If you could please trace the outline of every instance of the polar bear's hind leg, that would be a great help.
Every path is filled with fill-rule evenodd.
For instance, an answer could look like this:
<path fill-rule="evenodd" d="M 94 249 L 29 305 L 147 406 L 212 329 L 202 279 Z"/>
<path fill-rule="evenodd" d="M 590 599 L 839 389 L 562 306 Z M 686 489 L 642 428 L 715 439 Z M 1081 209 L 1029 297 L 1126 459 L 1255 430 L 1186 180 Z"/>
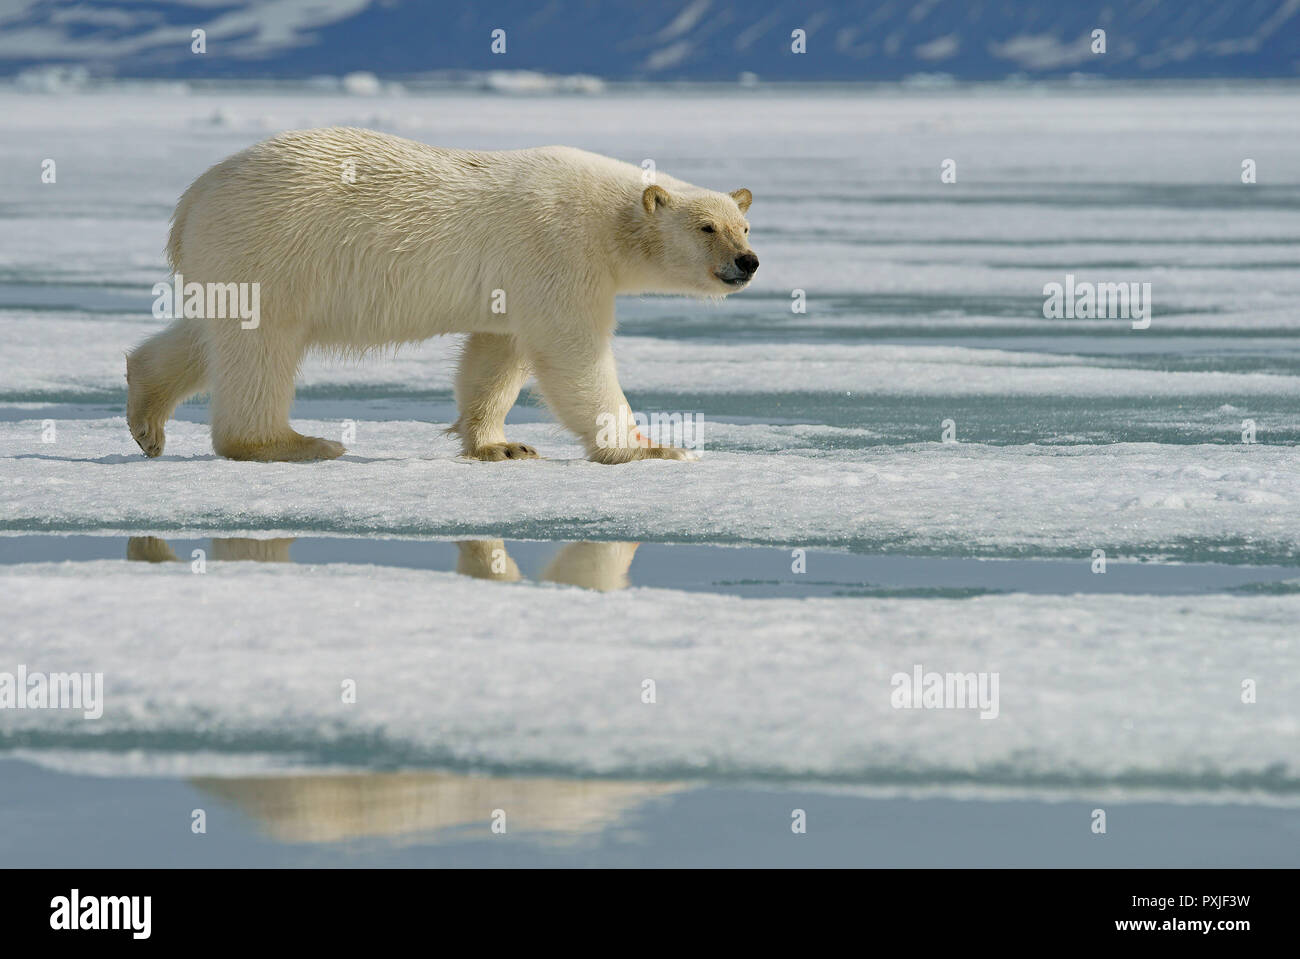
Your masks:
<path fill-rule="evenodd" d="M 208 360 L 212 378 L 211 416 L 213 448 L 219 455 L 236 460 L 269 461 L 305 461 L 337 458 L 346 451 L 340 442 L 299 434 L 289 426 L 289 414 L 294 394 L 294 383 L 303 349 L 302 344 L 275 335 L 264 319 L 261 328 L 245 331 L 237 325 L 216 330 L 208 345 Z"/>

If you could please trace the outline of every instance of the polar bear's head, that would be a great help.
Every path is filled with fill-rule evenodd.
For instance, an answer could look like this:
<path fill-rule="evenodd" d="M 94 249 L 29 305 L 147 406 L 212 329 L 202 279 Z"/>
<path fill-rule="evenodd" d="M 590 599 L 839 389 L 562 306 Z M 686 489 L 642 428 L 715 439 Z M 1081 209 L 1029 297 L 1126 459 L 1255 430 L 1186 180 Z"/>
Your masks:
<path fill-rule="evenodd" d="M 724 296 L 747 286 L 759 265 L 759 259 L 749 245 L 749 225 L 744 216 L 752 201 L 752 194 L 746 188 L 725 194 L 674 183 L 667 188 L 659 185 L 647 186 L 640 197 L 644 218 L 641 232 L 643 249 L 649 262 L 651 292 L 674 293 L 708 296 Z"/>

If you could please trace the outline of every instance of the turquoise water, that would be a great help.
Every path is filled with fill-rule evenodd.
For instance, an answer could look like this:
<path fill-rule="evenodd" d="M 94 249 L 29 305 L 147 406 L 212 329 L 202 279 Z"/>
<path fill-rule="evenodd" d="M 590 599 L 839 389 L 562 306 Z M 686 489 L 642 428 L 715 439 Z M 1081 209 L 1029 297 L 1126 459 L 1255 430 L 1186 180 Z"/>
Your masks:
<path fill-rule="evenodd" d="M 796 787 L 691 782 L 630 784 L 592 797 L 566 794 L 563 783 L 541 780 L 510 783 L 481 776 L 471 784 L 454 778 L 342 777 L 332 786 L 319 778 L 297 788 L 275 778 L 161 780 L 126 776 L 112 779 L 60 773 L 0 758 L 0 823 L 24 827 L 0 829 L 0 860 L 12 867 L 662 867 L 1116 867 L 1295 867 L 1295 842 L 1266 843 L 1262 838 L 1296 836 L 1300 815 L 1295 809 L 1138 802 L 1111 806 L 1107 836 L 1089 832 L 1092 803 L 889 798 Z M 506 834 L 491 834 L 480 813 L 505 801 L 512 812 Z M 208 833 L 189 833 L 190 812 L 205 810 Z M 795 836 L 790 829 L 792 810 L 804 810 L 808 832 Z"/>
<path fill-rule="evenodd" d="M 1011 592 L 1052 595 L 1081 593 L 1191 595 L 1226 591 L 1275 594 L 1300 593 L 1300 565 L 1108 561 L 1105 573 L 1093 573 L 1091 561 L 1048 559 L 996 559 L 804 550 L 808 573 L 792 572 L 791 550 L 768 547 L 649 543 L 638 543 L 623 585 L 736 595 L 758 600 L 821 597 L 959 598 Z M 596 544 L 580 541 L 508 540 L 498 537 L 459 541 L 377 537 L 259 536 L 202 537 L 144 534 L 131 537 L 75 534 L 53 535 L 28 534 L 0 537 L 0 565 L 121 559 L 138 562 L 188 562 L 196 549 L 215 561 L 293 563 L 308 567 L 328 563 L 467 572 L 457 568 L 460 554 L 467 546 L 502 547 L 528 580 L 541 580 L 548 565 L 563 554 Z M 592 583 L 579 580 L 568 584 L 591 588 Z"/>

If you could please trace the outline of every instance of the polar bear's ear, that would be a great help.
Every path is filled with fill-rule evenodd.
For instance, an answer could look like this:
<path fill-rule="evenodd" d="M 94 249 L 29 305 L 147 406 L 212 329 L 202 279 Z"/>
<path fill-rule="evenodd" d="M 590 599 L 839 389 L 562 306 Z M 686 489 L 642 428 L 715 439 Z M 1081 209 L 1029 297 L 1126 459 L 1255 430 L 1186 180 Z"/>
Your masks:
<path fill-rule="evenodd" d="M 671 197 L 665 190 L 656 185 L 650 185 L 644 190 L 642 196 L 642 205 L 647 213 L 654 213 L 658 207 L 671 205 Z"/>
<path fill-rule="evenodd" d="M 746 212 L 749 208 L 752 202 L 752 194 L 749 189 L 742 188 L 729 193 L 730 196 L 737 204 L 742 213 Z"/>

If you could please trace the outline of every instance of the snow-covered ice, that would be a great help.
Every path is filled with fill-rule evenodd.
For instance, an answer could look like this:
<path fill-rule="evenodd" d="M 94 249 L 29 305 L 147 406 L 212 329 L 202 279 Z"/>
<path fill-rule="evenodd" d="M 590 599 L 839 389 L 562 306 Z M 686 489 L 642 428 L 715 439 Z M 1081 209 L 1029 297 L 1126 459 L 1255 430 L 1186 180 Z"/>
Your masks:
<path fill-rule="evenodd" d="M 0 91 L 0 175 L 11 184 L 0 213 L 0 533 L 157 533 L 671 541 L 957 557 L 1053 557 L 1075 560 L 1087 577 L 1091 555 L 1300 566 L 1300 271 L 1300 101 L 1291 89 L 1133 91 L 978 90 L 940 93 L 619 91 L 590 97 L 409 96 L 108 90 L 59 96 Z M 104 671 L 107 711 L 96 723 L 49 711 L 0 711 L 0 748 L 67 770 L 147 768 L 167 777 L 302 765 L 448 767 L 471 774 L 836 783 L 950 795 L 1203 797 L 1288 805 L 1300 794 L 1297 644 L 1300 598 L 1292 589 L 1125 596 L 1012 593 L 971 598 L 752 599 L 660 588 L 601 593 L 541 583 L 502 584 L 394 567 L 211 562 L 202 576 L 187 565 L 91 561 L 0 565 L 0 668 Z M 442 431 L 451 414 L 454 340 L 411 346 L 358 363 L 312 357 L 303 368 L 295 426 L 333 438 L 355 425 L 348 457 L 322 464 L 241 464 L 212 457 L 202 404 L 183 407 L 160 460 L 143 460 L 124 426 L 123 352 L 161 325 L 150 313 L 171 207 L 185 186 L 215 160 L 280 129 L 337 123 L 369 126 L 443 145 L 490 149 L 568 142 L 717 188 L 751 188 L 753 241 L 764 263 L 752 288 L 722 304 L 651 298 L 621 302 L 617 354 L 628 397 L 645 412 L 698 412 L 705 420 L 701 461 L 597 467 L 536 407 L 521 408 L 508 433 L 541 449 L 543 462 L 469 464 Z M 890 708 L 890 676 L 914 667 L 1000 674 L 1001 715 Z M 1043 287 L 1070 274 L 1084 281 L 1152 284 L 1152 327 L 1135 331 L 1126 319 L 1045 320 Z M 57 183 L 40 183 L 39 160 L 57 159 Z M 1257 161 L 1259 183 L 1241 183 L 1242 158 Z M 340 702 L 343 680 L 358 681 L 357 704 Z M 658 703 L 640 702 L 644 679 L 656 679 Z M 957 182 L 939 181 L 944 158 L 957 161 Z M 1243 681 L 1258 682 L 1257 702 L 1242 702 Z M 938 442 L 949 418 L 958 443 Z"/>
<path fill-rule="evenodd" d="M 1234 553 L 1292 562 L 1300 553 L 1300 476 L 1295 448 L 1256 445 L 1163 447 L 1155 444 L 1002 447 L 936 443 L 825 451 L 840 430 L 760 425 L 706 425 L 701 460 L 684 466 L 660 461 L 613 469 L 586 462 L 574 441 L 549 424 L 522 424 L 510 430 L 517 440 L 536 445 L 547 460 L 503 464 L 465 462 L 442 424 L 411 422 L 358 423 L 351 453 L 337 461 L 313 465 L 236 463 L 213 456 L 206 426 L 173 421 L 165 454 L 153 462 L 140 457 L 121 418 L 54 422 L 56 443 L 42 444 L 43 421 L 0 422 L 0 527 L 8 531 L 251 530 L 656 540 L 814 546 L 968 555 L 1089 555 L 1091 551 L 1232 561 Z M 340 436 L 341 423 L 302 421 L 300 427 L 318 435 Z M 722 452 L 709 446 L 744 445 L 771 451 L 762 454 Z"/>
<path fill-rule="evenodd" d="M 1300 792 L 1295 740 L 1300 733 L 1300 691 L 1293 666 L 1300 597 L 1036 597 L 1015 595 L 967 600 L 746 600 L 639 588 L 612 594 L 528 583 L 505 586 L 442 573 L 339 566 L 313 570 L 214 563 L 200 576 L 187 565 L 99 564 L 22 565 L 0 570 L 0 599 L 10 624 L 0 645 L 0 662 L 23 662 L 29 670 L 103 672 L 105 715 L 93 723 L 67 711 L 12 711 L 0 731 L 0 747 L 101 749 L 114 746 L 227 754 L 279 752 L 320 762 L 377 767 L 405 763 L 526 773 L 631 777 L 817 780 L 855 784 L 984 786 L 1014 795 L 1051 795 L 1055 790 L 1131 788 L 1166 797 L 1187 790 L 1224 799 L 1293 803 Z M 973 710 L 895 709 L 890 678 L 918 665 L 929 671 L 999 673 L 999 715 L 985 721 Z M 1260 702 L 1242 705 L 1240 681 L 1258 678 Z M 641 700 L 645 679 L 655 680 L 656 702 Z M 346 680 L 357 683 L 355 705 L 340 694 Z"/>

